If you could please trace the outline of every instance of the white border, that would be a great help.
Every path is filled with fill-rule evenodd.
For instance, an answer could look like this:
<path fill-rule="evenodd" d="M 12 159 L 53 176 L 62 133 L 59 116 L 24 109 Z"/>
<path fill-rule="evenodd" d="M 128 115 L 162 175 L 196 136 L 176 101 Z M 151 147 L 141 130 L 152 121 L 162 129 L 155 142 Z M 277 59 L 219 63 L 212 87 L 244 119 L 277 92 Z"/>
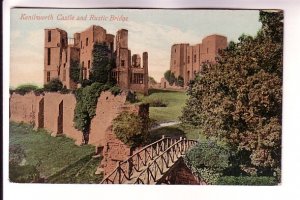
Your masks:
<path fill-rule="evenodd" d="M 300 100 L 299 96 L 300 64 L 300 1 L 296 0 L 274 0 L 270 1 L 266 0 L 233 0 L 229 1 L 223 0 L 208 0 L 196 1 L 186 0 L 148 1 L 144 0 L 136 1 L 130 0 L 118 1 L 114 0 L 110 1 L 102 1 L 90 0 L 82 1 L 78 0 L 70 1 L 55 0 L 50 2 L 46 1 L 22 0 L 12 0 L 3 2 L 3 28 L 4 41 L 3 46 L 3 98 L 3 116 L 4 166 L 3 178 L 4 184 L 4 200 L 29 199 L 33 200 L 38 199 L 48 200 L 59 199 L 86 199 L 90 198 L 105 199 L 194 199 L 271 199 L 283 199 L 288 196 L 292 198 L 299 198 L 300 194 L 299 185 L 300 180 L 299 171 L 300 167 L 299 144 L 300 126 L 299 128 L 300 112 L 299 106 Z M 284 90 L 283 113 L 283 159 L 282 174 L 283 182 L 281 186 L 270 187 L 212 186 L 129 186 L 120 185 L 118 186 L 110 185 L 77 185 L 21 184 L 13 184 L 8 182 L 8 119 L 9 74 L 10 8 L 15 6 L 24 7 L 88 7 L 92 8 L 99 7 L 117 7 L 154 8 L 226 8 L 237 9 L 241 8 L 248 9 L 283 9 L 285 29 L 284 38 Z"/>

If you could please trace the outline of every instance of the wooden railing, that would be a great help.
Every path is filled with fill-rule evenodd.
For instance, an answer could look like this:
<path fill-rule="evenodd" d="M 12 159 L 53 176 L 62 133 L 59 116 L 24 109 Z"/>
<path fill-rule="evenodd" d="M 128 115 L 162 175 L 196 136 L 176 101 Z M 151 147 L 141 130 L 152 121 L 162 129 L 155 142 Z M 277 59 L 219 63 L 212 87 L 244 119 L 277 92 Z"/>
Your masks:
<path fill-rule="evenodd" d="M 109 174 L 103 179 L 101 183 L 108 184 L 138 183 L 143 184 L 152 184 L 158 181 L 178 159 L 180 157 L 184 155 L 187 150 L 198 142 L 194 140 L 187 140 L 182 138 L 178 139 L 167 138 L 163 137 L 163 138 L 151 144 L 146 146 L 131 156 L 126 160 L 118 163 L 118 166 Z"/>

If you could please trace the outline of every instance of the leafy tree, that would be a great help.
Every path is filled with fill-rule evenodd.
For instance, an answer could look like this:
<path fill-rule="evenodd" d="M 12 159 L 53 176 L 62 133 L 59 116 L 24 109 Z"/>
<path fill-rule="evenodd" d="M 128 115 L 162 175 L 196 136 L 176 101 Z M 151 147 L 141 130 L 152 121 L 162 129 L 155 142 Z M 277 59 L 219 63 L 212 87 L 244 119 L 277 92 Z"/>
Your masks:
<path fill-rule="evenodd" d="M 174 85 L 172 84 L 176 83 L 177 80 L 174 73 L 172 72 L 170 71 L 172 70 L 169 70 L 164 73 L 164 78 L 168 81 L 170 85 Z"/>
<path fill-rule="evenodd" d="M 98 82 L 104 84 L 113 82 L 111 74 L 112 69 L 116 66 L 114 60 L 110 58 L 111 52 L 111 51 L 107 46 L 107 45 L 100 43 L 95 43 L 93 48 L 92 55 L 93 55 L 92 66 L 91 70 L 90 79 L 93 82 Z"/>
<path fill-rule="evenodd" d="M 44 85 L 44 90 L 50 92 L 54 92 L 61 91 L 63 89 L 63 85 L 61 81 L 57 78 L 52 79 L 49 83 L 48 83 Z"/>
<path fill-rule="evenodd" d="M 283 12 L 260 11 L 260 20 L 262 27 L 256 37 L 242 35 L 237 43 L 231 42 L 227 49 L 222 53 L 221 57 L 216 65 L 210 65 L 204 69 L 190 86 L 188 93 L 190 96 L 184 109 L 181 119 L 184 122 L 201 128 L 208 137 L 213 136 L 226 141 L 237 151 L 249 151 L 251 164 L 255 166 L 262 171 L 267 170 L 280 173 L 281 159 L 281 125 L 282 103 L 282 67 L 283 61 L 282 57 L 283 47 Z"/>

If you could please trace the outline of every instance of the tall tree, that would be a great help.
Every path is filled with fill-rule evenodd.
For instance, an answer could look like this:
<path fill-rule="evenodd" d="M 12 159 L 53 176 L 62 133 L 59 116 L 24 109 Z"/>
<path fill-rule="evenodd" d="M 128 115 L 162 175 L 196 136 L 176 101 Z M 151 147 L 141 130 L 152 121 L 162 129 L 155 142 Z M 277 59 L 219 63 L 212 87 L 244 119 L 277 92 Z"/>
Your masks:
<path fill-rule="evenodd" d="M 227 49 L 222 54 L 216 65 L 205 66 L 203 71 L 190 86 L 188 92 L 190 96 L 184 109 L 181 119 L 184 122 L 201 128 L 208 137 L 215 137 L 227 141 L 236 151 L 248 151 L 250 155 L 251 164 L 259 169 L 271 169 L 271 171 L 280 169 L 281 151 L 281 130 L 282 96 L 283 34 L 283 13 L 280 11 L 260 11 L 260 21 L 263 25 L 256 37 L 242 35 L 237 43 L 231 42 Z"/>

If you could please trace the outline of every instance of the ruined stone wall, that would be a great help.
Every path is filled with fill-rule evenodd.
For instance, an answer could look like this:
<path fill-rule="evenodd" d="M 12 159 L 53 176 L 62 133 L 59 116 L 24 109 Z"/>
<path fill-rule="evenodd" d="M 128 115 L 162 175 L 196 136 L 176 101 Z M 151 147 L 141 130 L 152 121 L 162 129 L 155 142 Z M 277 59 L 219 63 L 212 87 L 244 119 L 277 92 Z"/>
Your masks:
<path fill-rule="evenodd" d="M 115 96 L 111 94 L 111 93 L 107 91 L 108 92 L 102 92 L 101 96 L 98 99 L 98 101 L 96 111 L 96 116 L 92 119 L 91 124 L 89 139 L 89 143 L 94 145 L 97 146 L 103 146 L 105 143 L 105 135 L 107 131 L 109 131 L 113 119 L 118 115 L 120 111 L 120 107 L 124 105 L 126 101 L 126 95 L 127 94 L 123 93 L 120 95 Z"/>
<path fill-rule="evenodd" d="M 38 101 L 43 97 L 39 96 L 36 96 L 33 92 L 25 95 L 15 94 L 17 93 L 12 94 L 10 98 L 10 120 L 16 122 L 22 122 L 30 124 L 34 124 L 35 122 L 35 118 L 37 114 L 36 105 Z"/>
<path fill-rule="evenodd" d="M 10 97 L 10 120 L 17 122 L 23 122 L 35 125 L 35 128 L 44 128 L 50 132 L 52 136 L 56 136 L 60 134 L 63 134 L 75 140 L 76 144 L 81 144 L 82 140 L 82 132 L 75 129 L 73 121 L 76 104 L 76 99 L 73 94 L 47 93 L 37 96 L 33 93 L 30 93 L 23 96 L 15 93 Z M 92 119 L 89 137 L 89 144 L 96 146 L 104 146 L 107 141 L 105 134 L 110 131 L 112 120 L 122 111 L 134 112 L 139 113 L 139 107 L 131 104 L 127 104 L 126 101 L 127 96 L 125 92 L 116 96 L 107 91 L 102 93 L 98 99 L 96 110 L 96 116 Z"/>
<path fill-rule="evenodd" d="M 103 159 L 100 164 L 99 168 L 104 172 L 104 175 L 110 174 L 117 166 L 119 162 L 128 159 L 134 152 L 138 151 L 139 148 L 134 149 L 129 147 L 116 137 L 112 130 L 112 126 L 109 126 L 106 130 L 104 141 L 103 149 L 102 156 L 103 154 Z M 125 105 L 118 108 L 117 114 L 122 112 L 125 111 L 138 114 L 139 116 L 144 117 L 149 115 L 149 109 L 148 105 L 133 105 L 127 104 L 129 105 Z"/>

